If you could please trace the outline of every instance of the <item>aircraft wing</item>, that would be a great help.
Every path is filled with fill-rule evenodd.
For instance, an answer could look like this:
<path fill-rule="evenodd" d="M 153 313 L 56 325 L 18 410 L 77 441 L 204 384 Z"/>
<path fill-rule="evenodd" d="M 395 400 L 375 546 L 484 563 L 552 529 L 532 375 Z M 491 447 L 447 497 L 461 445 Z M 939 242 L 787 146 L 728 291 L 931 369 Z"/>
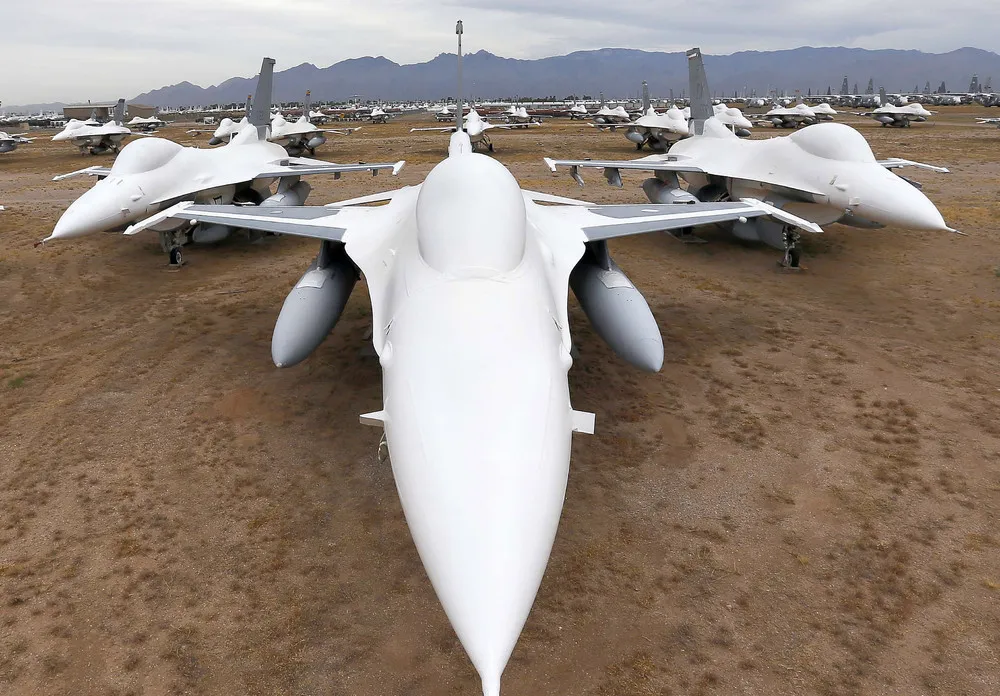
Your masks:
<path fill-rule="evenodd" d="M 343 241 L 344 235 L 351 227 L 370 222 L 372 215 L 384 214 L 380 208 L 356 207 L 333 208 L 309 206 L 269 207 L 226 205 L 199 205 L 189 202 L 181 202 L 127 228 L 124 234 L 134 235 L 158 224 L 169 218 L 220 224 L 234 227 L 334 241 Z"/>
<path fill-rule="evenodd" d="M 105 177 L 110 175 L 111 169 L 107 167 L 95 166 L 64 174 L 53 177 L 53 181 L 59 181 L 79 176 L 94 176 Z"/>
<path fill-rule="evenodd" d="M 448 127 L 433 127 L 411 128 L 409 132 L 437 131 L 435 132 L 455 132 L 455 126 L 450 126 Z"/>
<path fill-rule="evenodd" d="M 342 173 L 371 171 L 374 177 L 379 170 L 391 170 L 392 175 L 397 175 L 405 164 L 405 159 L 394 163 L 375 163 L 339 164 L 306 158 L 291 157 L 286 159 L 278 160 L 272 163 L 273 169 L 259 172 L 254 178 L 274 178 L 295 175 L 333 174 L 337 176 Z"/>
<path fill-rule="evenodd" d="M 341 135 L 349 135 L 354 132 L 361 130 L 361 127 L 353 127 L 349 128 L 316 129 L 320 132 Z"/>
<path fill-rule="evenodd" d="M 598 241 L 633 235 L 747 219 L 767 215 L 811 233 L 822 233 L 822 229 L 816 224 L 755 199 L 743 199 L 739 202 L 682 204 L 615 205 L 542 207 L 544 218 L 582 231 L 587 241 Z"/>
<path fill-rule="evenodd" d="M 486 128 L 493 128 L 510 129 L 537 126 L 542 126 L 542 123 L 533 121 L 521 123 L 498 124 L 490 123 L 486 124 Z"/>
<path fill-rule="evenodd" d="M 950 170 L 946 168 L 899 158 L 891 158 L 884 160 L 879 160 L 878 164 L 888 169 L 892 169 L 910 166 L 929 170 L 941 173 L 950 173 Z"/>
<path fill-rule="evenodd" d="M 684 160 L 650 159 L 624 160 L 620 161 L 602 160 L 556 160 L 549 158 L 542 158 L 552 172 L 556 172 L 558 166 L 568 167 L 570 175 L 579 185 L 583 187 L 583 180 L 579 172 L 579 168 L 596 168 L 603 169 L 606 177 L 611 182 L 617 171 L 624 169 L 629 170 L 706 173 L 704 169 Z M 620 182 L 615 184 L 620 186 Z"/>

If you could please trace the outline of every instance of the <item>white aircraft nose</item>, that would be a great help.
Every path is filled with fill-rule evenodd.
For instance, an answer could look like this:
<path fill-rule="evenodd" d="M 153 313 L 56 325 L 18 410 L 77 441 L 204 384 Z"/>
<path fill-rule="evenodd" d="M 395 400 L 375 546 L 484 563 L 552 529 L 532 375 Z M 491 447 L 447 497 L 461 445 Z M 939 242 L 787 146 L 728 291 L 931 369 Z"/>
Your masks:
<path fill-rule="evenodd" d="M 57 222 L 50 236 L 43 241 L 78 237 L 111 229 L 131 221 L 128 201 L 119 200 L 118 192 L 109 190 L 102 184 L 98 184 L 72 203 Z"/>
<path fill-rule="evenodd" d="M 884 185 L 871 189 L 871 193 L 865 192 L 866 197 L 871 194 L 871 201 L 865 201 L 859 208 L 859 214 L 884 224 L 913 230 L 947 230 L 948 228 L 941 214 L 934 204 L 917 188 L 895 174 L 888 173 Z"/>
<path fill-rule="evenodd" d="M 449 282 L 421 291 L 393 321 L 389 341 L 382 351 L 386 438 L 401 504 L 424 567 L 449 620 L 481 678 L 485 696 L 498 696 L 501 676 L 535 599 L 555 538 L 566 489 L 573 425 L 566 372 L 570 362 L 549 312 L 531 299 L 541 286 L 524 277 L 518 282 Z"/>

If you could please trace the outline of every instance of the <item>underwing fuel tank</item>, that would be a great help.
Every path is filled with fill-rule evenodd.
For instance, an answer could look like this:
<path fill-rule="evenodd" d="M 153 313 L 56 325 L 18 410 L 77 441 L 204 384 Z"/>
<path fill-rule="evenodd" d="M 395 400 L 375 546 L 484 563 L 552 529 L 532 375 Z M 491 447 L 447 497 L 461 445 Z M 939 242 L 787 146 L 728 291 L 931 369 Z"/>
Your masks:
<path fill-rule="evenodd" d="M 260 207 L 283 206 L 300 206 L 304 204 L 311 190 L 311 186 L 307 182 L 301 181 L 294 181 L 287 179 L 283 179 L 279 184 L 277 192 L 263 201 Z"/>
<path fill-rule="evenodd" d="M 227 225 L 215 224 L 198 224 L 192 231 L 192 242 L 199 244 L 209 244 L 221 242 L 227 238 L 233 229 Z"/>
<path fill-rule="evenodd" d="M 643 144 L 646 140 L 646 134 L 634 129 L 630 129 L 624 136 L 631 142 L 638 145 Z"/>
<path fill-rule="evenodd" d="M 338 242 L 324 241 L 317 257 L 286 298 L 278 317 L 272 336 L 271 352 L 274 364 L 279 367 L 289 367 L 302 361 L 320 345 L 336 324 L 358 279 L 357 269 L 344 250 L 344 245 Z"/>
<path fill-rule="evenodd" d="M 650 372 L 657 372 L 661 369 L 664 357 L 662 338 L 654 317 L 645 299 L 608 254 L 606 242 L 587 243 L 587 250 L 570 275 L 570 286 L 594 329 L 616 355 L 640 369 Z"/>
<path fill-rule="evenodd" d="M 323 145 L 326 141 L 326 137 L 321 134 L 309 138 L 305 146 L 309 149 L 314 149 Z"/>
<path fill-rule="evenodd" d="M 668 180 L 662 180 L 658 178 L 648 178 L 642 183 L 642 188 L 650 202 L 660 204 L 691 203 L 697 203 L 698 199 L 692 194 L 681 188 L 676 175 L 670 172 L 660 172 L 661 176 L 665 176 Z"/>

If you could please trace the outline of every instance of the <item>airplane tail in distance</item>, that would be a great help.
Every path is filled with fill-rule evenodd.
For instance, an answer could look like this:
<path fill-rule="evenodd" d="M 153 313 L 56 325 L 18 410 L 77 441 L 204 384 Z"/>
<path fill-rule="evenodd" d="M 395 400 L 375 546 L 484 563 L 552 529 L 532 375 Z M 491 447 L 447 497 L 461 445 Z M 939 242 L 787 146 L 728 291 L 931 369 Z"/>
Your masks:
<path fill-rule="evenodd" d="M 253 100 L 251 95 L 248 95 L 246 101 L 245 112 L 245 116 L 249 122 Z"/>
<path fill-rule="evenodd" d="M 887 99 L 886 92 L 884 87 L 880 87 L 879 94 L 879 106 L 884 106 L 888 104 Z"/>
<path fill-rule="evenodd" d="M 272 102 L 274 59 L 265 57 L 263 60 L 256 90 L 250 111 L 249 123 L 259 129 L 268 127 L 270 123 L 270 110 Z"/>
<path fill-rule="evenodd" d="M 704 122 L 715 115 L 712 105 L 703 60 L 700 48 L 693 48 L 686 52 L 688 60 L 690 101 L 691 113 L 689 126 L 693 135 L 702 135 L 704 131 Z"/>
<path fill-rule="evenodd" d="M 307 89 L 304 103 L 303 110 L 303 114 L 306 118 L 306 120 L 309 120 L 311 108 L 311 91 Z"/>
<path fill-rule="evenodd" d="M 121 126 L 124 122 L 125 116 L 125 99 L 119 99 L 113 113 L 113 122 Z"/>
<path fill-rule="evenodd" d="M 642 81 L 642 109 L 644 115 L 649 111 L 651 104 L 649 93 L 648 85 L 646 81 Z"/>

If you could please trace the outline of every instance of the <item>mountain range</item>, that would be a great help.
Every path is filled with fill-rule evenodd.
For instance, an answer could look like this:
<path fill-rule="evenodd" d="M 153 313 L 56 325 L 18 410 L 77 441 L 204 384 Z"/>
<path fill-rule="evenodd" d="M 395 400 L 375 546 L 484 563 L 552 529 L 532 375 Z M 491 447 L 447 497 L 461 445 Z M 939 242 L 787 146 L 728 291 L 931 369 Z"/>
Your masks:
<path fill-rule="evenodd" d="M 990 76 L 1000 77 L 1000 54 L 975 48 L 963 48 L 940 55 L 913 50 L 802 47 L 777 51 L 745 51 L 727 55 L 705 55 L 705 61 L 712 90 L 717 96 L 755 91 L 761 97 L 776 89 L 791 94 L 793 90 L 839 93 L 845 74 L 852 92 L 855 84 L 863 91 L 870 78 L 891 92 L 910 91 L 929 82 L 934 90 L 944 81 L 950 91 L 966 91 L 975 72 L 983 83 Z M 533 60 L 502 58 L 484 50 L 464 56 L 465 92 L 477 98 L 596 96 L 603 91 L 610 99 L 637 96 L 642 79 L 647 81 L 654 97 L 680 96 L 687 88 L 687 66 L 684 52 L 652 52 L 629 49 L 607 48 Z M 274 102 L 300 101 L 308 88 L 314 101 L 345 101 L 356 95 L 365 100 L 403 101 L 440 99 L 455 94 L 456 54 L 443 53 L 424 63 L 400 65 L 382 56 L 348 59 L 324 68 L 306 63 L 275 73 Z M 136 95 L 130 102 L 166 107 L 176 107 L 243 102 L 254 90 L 256 78 L 235 77 L 213 86 L 201 87 L 186 81 Z"/>

